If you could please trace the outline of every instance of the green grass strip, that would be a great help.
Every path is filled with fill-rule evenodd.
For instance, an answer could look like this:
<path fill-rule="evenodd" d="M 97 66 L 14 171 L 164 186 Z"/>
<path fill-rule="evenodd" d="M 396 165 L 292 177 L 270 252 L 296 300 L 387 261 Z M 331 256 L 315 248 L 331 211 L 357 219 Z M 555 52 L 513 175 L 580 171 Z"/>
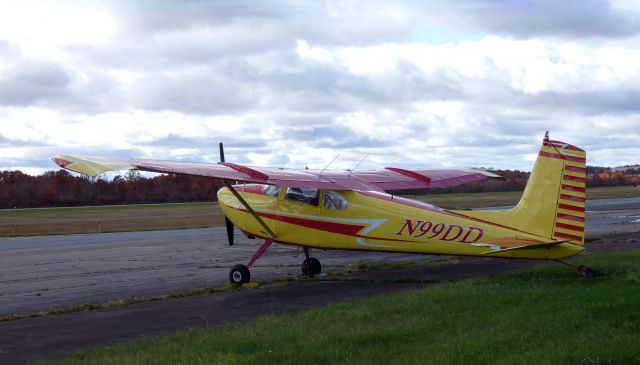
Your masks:
<path fill-rule="evenodd" d="M 640 251 L 583 257 L 580 261 L 606 273 L 603 277 L 583 279 L 574 271 L 560 265 L 549 265 L 507 275 L 442 283 L 423 288 L 331 305 L 297 314 L 271 315 L 254 320 L 201 329 L 182 330 L 170 335 L 149 337 L 119 345 L 97 347 L 76 352 L 63 359 L 44 362 L 54 364 L 311 364 L 626 364 L 640 364 Z"/>

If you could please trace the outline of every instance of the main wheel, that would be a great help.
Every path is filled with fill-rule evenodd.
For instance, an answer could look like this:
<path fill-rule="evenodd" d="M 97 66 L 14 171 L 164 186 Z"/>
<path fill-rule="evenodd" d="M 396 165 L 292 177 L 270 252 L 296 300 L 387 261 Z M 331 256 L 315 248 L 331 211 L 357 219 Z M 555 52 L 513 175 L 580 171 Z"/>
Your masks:
<path fill-rule="evenodd" d="M 321 264 L 319 260 L 313 257 L 304 260 L 301 266 L 301 270 L 304 276 L 312 277 L 321 273 Z"/>
<path fill-rule="evenodd" d="M 229 281 L 233 284 L 241 287 L 244 283 L 248 283 L 250 280 L 250 270 L 244 265 L 240 264 L 232 267 L 229 273 Z"/>

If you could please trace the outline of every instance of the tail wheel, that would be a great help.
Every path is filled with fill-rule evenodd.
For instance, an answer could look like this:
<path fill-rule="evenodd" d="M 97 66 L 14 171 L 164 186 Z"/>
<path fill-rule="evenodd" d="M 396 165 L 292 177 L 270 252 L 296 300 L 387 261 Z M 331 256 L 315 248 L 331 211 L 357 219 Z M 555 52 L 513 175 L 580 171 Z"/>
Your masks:
<path fill-rule="evenodd" d="M 301 270 L 304 276 L 312 277 L 321 273 L 322 268 L 321 264 L 319 260 L 313 257 L 309 257 L 309 258 L 304 260 L 301 266 Z"/>
<path fill-rule="evenodd" d="M 229 273 L 229 281 L 233 284 L 241 287 L 244 283 L 248 283 L 250 280 L 250 273 L 249 268 L 244 265 L 241 264 L 233 266 Z"/>

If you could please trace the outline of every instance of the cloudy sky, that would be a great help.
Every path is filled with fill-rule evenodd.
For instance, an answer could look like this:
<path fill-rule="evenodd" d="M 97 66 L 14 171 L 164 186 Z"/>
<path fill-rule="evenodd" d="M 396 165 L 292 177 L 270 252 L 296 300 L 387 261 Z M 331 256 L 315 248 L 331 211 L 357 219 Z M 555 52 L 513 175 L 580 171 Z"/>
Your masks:
<path fill-rule="evenodd" d="M 225 141 L 227 160 L 245 164 L 322 168 L 340 153 L 332 167 L 350 168 L 367 155 L 362 168 L 463 166 L 530 169 L 545 129 L 554 137 L 587 149 L 589 165 L 612 166 L 640 163 L 640 6 L 637 1 L 576 0 L 572 1 L 326 1 L 121 1 L 4 1 L 0 3 L 0 168 L 37 173 L 56 168 L 48 157 L 58 153 L 207 161 L 217 162 L 217 142 Z"/>

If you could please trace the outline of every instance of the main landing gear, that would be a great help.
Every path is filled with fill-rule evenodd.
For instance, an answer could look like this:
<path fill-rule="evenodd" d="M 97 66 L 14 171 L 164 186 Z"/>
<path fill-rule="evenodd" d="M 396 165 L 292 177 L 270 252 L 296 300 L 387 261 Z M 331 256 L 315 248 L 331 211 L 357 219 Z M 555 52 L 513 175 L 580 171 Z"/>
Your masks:
<path fill-rule="evenodd" d="M 232 267 L 229 273 L 229 282 L 237 286 L 241 286 L 245 283 L 250 282 L 250 273 L 249 269 L 255 262 L 266 250 L 270 246 L 274 239 L 265 239 L 265 241 L 254 255 L 246 266 L 241 264 Z M 305 260 L 303 262 L 301 266 L 302 274 L 308 277 L 312 277 L 321 273 L 322 268 L 319 260 L 309 256 L 309 251 L 308 247 L 304 247 Z"/>
<path fill-rule="evenodd" d="M 309 249 L 306 247 L 304 247 L 305 259 L 302 264 L 301 267 L 302 274 L 308 277 L 312 277 L 321 273 L 321 269 L 322 269 L 320 261 L 318 259 L 309 256 Z"/>

